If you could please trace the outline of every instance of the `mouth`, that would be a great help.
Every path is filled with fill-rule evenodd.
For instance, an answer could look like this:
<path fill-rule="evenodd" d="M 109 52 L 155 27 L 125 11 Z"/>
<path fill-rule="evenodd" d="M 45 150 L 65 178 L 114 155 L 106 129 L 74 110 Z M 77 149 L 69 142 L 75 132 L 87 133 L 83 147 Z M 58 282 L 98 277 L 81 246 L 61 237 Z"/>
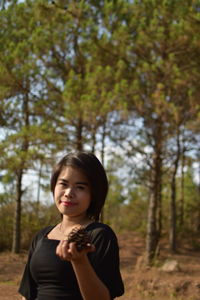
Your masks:
<path fill-rule="evenodd" d="M 68 207 L 72 207 L 78 205 L 76 203 L 69 201 L 61 201 L 60 203 L 64 206 Z"/>

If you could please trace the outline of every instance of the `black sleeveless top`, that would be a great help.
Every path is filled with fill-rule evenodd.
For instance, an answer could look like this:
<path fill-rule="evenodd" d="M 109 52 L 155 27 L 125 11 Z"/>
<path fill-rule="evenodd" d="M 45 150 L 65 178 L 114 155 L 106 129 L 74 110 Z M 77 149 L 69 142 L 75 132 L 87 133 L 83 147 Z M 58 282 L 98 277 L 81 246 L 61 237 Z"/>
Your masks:
<path fill-rule="evenodd" d="M 52 240 L 47 238 L 47 234 L 52 230 L 54 226 L 50 226 L 43 229 L 37 233 L 32 242 L 29 252 L 28 260 L 24 272 L 19 289 L 19 292 L 28 300 L 83 300 L 78 285 L 74 271 L 70 262 L 61 260 L 56 254 L 56 248 L 59 242 L 58 240 Z M 91 237 L 91 243 L 95 245 L 96 251 L 88 254 L 88 258 L 96 273 L 101 280 L 107 287 L 110 292 L 111 298 L 113 299 L 120 296 L 124 293 L 124 288 L 119 268 L 119 250 L 116 236 L 109 226 L 101 223 L 91 223 L 86 228 Z"/>

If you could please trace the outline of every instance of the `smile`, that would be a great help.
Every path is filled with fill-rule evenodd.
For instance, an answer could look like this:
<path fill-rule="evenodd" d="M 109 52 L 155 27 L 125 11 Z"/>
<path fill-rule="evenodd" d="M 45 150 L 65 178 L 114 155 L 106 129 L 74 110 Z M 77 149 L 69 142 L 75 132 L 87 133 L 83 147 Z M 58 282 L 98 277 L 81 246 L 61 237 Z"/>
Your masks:
<path fill-rule="evenodd" d="M 64 206 L 70 207 L 75 206 L 78 204 L 70 201 L 61 201 L 61 204 Z"/>

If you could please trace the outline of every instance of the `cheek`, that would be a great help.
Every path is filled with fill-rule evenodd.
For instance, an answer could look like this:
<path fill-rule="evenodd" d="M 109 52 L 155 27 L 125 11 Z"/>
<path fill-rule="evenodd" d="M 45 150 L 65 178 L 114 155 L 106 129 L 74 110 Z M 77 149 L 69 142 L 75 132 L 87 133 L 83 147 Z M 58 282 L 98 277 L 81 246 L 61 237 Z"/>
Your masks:
<path fill-rule="evenodd" d="M 54 199 L 56 199 L 58 197 L 62 194 L 62 190 L 58 188 L 55 188 L 54 193 Z"/>
<path fill-rule="evenodd" d="M 92 201 L 92 198 L 90 193 L 88 196 L 88 205 L 89 207 Z"/>
<path fill-rule="evenodd" d="M 86 193 L 82 193 L 78 196 L 80 196 L 80 202 L 82 198 L 83 202 L 87 203 L 91 201 L 91 197 L 90 194 Z"/>

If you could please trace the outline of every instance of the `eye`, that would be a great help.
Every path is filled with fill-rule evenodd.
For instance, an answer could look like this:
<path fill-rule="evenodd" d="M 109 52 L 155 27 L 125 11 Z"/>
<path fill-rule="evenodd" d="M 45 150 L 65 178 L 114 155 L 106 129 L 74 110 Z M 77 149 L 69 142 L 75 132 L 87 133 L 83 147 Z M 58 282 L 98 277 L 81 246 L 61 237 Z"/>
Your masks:
<path fill-rule="evenodd" d="M 68 184 L 62 181 L 61 182 L 60 180 L 59 185 L 66 187 L 67 185 Z"/>
<path fill-rule="evenodd" d="M 80 185 L 76 187 L 78 190 L 84 190 L 85 188 L 85 186 Z"/>

